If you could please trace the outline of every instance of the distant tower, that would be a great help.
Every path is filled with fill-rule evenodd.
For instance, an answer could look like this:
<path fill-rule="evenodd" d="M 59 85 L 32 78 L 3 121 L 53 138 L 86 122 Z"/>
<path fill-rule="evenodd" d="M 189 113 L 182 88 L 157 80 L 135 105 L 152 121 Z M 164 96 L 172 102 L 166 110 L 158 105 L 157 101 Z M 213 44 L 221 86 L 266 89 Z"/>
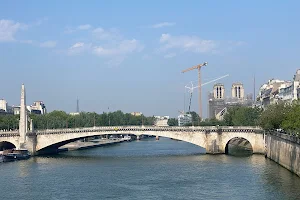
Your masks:
<path fill-rule="evenodd" d="M 77 103 L 76 112 L 79 113 L 79 99 L 77 97 Z"/>
<path fill-rule="evenodd" d="M 236 83 L 232 84 L 232 93 L 231 91 L 232 95 L 232 98 L 243 99 L 244 99 L 244 88 L 242 83 Z"/>
<path fill-rule="evenodd" d="M 24 144 L 25 144 L 27 128 L 28 122 L 27 124 L 27 119 L 26 102 L 26 97 L 25 88 L 24 84 L 22 84 L 21 91 L 20 112 L 19 129 L 20 138 L 19 141 L 19 149 L 23 148 Z"/>
<path fill-rule="evenodd" d="M 213 90 L 213 95 L 214 99 L 224 99 L 225 89 L 223 84 L 215 84 Z"/>
<path fill-rule="evenodd" d="M 225 108 L 225 88 L 223 84 L 217 83 L 219 84 L 215 84 L 213 88 L 213 92 L 211 94 L 210 92 L 208 106 L 209 114 L 208 118 L 215 118 L 217 114 Z"/>

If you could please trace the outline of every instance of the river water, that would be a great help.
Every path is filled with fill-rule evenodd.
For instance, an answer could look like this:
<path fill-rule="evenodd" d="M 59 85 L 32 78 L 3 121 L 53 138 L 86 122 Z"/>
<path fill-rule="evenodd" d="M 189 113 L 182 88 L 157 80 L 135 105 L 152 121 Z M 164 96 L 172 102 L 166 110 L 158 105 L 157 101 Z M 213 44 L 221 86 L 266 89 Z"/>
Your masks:
<path fill-rule="evenodd" d="M 48 157 L 34 157 L 27 160 L 0 164 L 0 191 L 1 199 L 8 200 L 12 199 L 16 200 L 85 200 L 108 199 L 136 200 L 161 199 L 165 200 L 182 199 L 244 199 L 270 199 L 274 200 L 295 199 L 300 199 L 300 178 L 261 155 L 256 155 L 245 157 L 238 157 L 223 155 L 205 155 L 203 149 L 188 143 L 163 138 L 158 141 L 151 139 L 123 143 L 116 145 L 80 151 L 66 152 L 60 155 Z"/>

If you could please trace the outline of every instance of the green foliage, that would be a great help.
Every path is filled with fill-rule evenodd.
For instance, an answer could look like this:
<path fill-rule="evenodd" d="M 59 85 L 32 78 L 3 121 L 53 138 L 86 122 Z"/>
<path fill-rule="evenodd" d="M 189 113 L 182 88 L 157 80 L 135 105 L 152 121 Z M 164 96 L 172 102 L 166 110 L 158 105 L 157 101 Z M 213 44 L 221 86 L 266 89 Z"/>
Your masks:
<path fill-rule="evenodd" d="M 154 117 L 134 116 L 128 113 L 124 114 L 123 112 L 118 110 L 114 112 L 108 113 L 104 113 L 100 114 L 88 112 L 82 112 L 78 115 L 70 115 L 63 111 L 55 111 L 48 113 L 44 115 L 30 114 L 30 118 L 33 120 L 34 128 L 37 129 L 47 129 L 70 128 L 84 127 L 103 126 L 111 126 L 134 125 L 154 125 Z M 19 121 L 19 115 L 0 115 L 0 130 L 18 129 Z"/>
<path fill-rule="evenodd" d="M 202 126 L 222 126 L 226 125 L 225 122 L 226 121 L 221 121 L 214 118 L 210 119 L 207 119 L 203 121 L 201 121 L 199 125 Z"/>
<path fill-rule="evenodd" d="M 192 118 L 192 123 L 184 125 L 187 126 L 193 126 L 191 125 L 195 126 L 199 126 L 200 124 L 200 118 L 198 114 L 194 111 L 192 111 L 186 114 L 191 114 Z"/>
<path fill-rule="evenodd" d="M 106 113 L 100 114 L 88 112 L 82 112 L 78 115 L 70 115 L 62 111 L 54 111 L 45 115 L 31 115 L 34 120 L 34 125 L 36 129 L 43 129 L 47 128 L 51 129 L 64 128 L 89 127 L 98 126 L 110 126 L 133 125 L 153 125 L 154 121 L 154 117 L 136 116 L 127 113 L 125 114 L 120 110 L 110 113 Z"/>
<path fill-rule="evenodd" d="M 19 121 L 19 115 L 0 115 L 0 130 L 11 130 L 18 129 L 19 123 L 18 125 Z"/>
<path fill-rule="evenodd" d="M 299 102 L 295 102 L 293 105 L 289 106 L 288 111 L 285 115 L 282 122 L 280 127 L 285 130 L 291 133 L 295 133 L 295 134 L 299 135 L 300 131 L 300 106 Z"/>
<path fill-rule="evenodd" d="M 168 121 L 168 125 L 171 126 L 178 126 L 178 119 L 174 118 L 170 118 Z"/>
<path fill-rule="evenodd" d="M 224 117 L 224 124 L 225 124 L 229 126 L 257 126 L 259 121 L 259 117 L 261 116 L 262 111 L 261 109 L 256 107 L 252 108 L 252 107 L 239 106 L 235 106 L 230 108 L 229 108 L 227 112 Z"/>
<path fill-rule="evenodd" d="M 291 112 L 291 106 L 283 103 L 281 103 L 277 104 L 269 105 L 262 114 L 259 121 L 259 124 L 263 129 L 268 130 L 277 129 L 281 128 L 281 126 L 283 122 L 286 118 L 289 112 Z"/>

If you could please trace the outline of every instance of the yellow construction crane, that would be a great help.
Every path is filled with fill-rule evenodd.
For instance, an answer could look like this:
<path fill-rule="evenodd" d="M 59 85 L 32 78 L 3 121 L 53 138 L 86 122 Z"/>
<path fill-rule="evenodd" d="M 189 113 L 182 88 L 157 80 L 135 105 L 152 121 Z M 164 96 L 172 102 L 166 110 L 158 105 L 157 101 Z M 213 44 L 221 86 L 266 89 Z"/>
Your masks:
<path fill-rule="evenodd" d="M 201 69 L 202 67 L 207 65 L 209 63 L 205 62 L 202 64 L 200 64 L 184 70 L 181 72 L 184 73 L 188 71 L 195 70 L 193 69 L 198 69 L 198 83 L 199 99 L 199 116 L 202 121 L 202 105 L 201 98 L 202 100 L 201 91 Z"/>

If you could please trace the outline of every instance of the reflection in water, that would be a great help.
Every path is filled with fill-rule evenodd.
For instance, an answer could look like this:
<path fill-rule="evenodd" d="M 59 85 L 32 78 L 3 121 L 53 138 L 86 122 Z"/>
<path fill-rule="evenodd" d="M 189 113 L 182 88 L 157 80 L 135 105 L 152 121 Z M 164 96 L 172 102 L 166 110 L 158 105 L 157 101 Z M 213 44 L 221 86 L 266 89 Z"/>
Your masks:
<path fill-rule="evenodd" d="M 273 162 L 260 155 L 256 155 L 245 157 L 238 157 L 222 155 L 203 155 L 204 150 L 191 144 L 162 138 L 158 141 L 152 140 L 147 140 L 136 142 L 124 143 L 114 146 L 79 151 L 67 152 L 60 155 L 40 157 L 35 157 L 28 160 L 10 163 L 4 163 L 0 165 L 1 174 L 0 179 L 0 185 L 1 199 L 22 199 L 26 200 L 53 199 L 126 199 L 173 199 L 297 199 L 300 195 L 298 188 L 300 184 L 300 178 Z M 5 192 L 13 189 L 17 192 Z"/>
<path fill-rule="evenodd" d="M 21 179 L 22 178 L 26 177 L 30 175 L 29 173 L 30 171 L 29 169 L 31 166 L 27 164 L 28 163 L 24 160 L 18 162 L 20 162 L 18 165 L 18 175 Z"/>

